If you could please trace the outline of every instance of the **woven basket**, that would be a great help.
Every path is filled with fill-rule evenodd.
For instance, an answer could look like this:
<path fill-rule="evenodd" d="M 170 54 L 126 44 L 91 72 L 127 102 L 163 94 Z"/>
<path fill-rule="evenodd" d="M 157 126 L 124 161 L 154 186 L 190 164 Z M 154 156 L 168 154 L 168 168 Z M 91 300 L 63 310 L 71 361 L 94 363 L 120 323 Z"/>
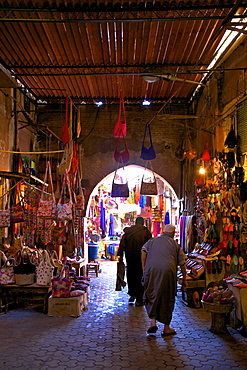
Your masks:
<path fill-rule="evenodd" d="M 230 313 L 232 311 L 233 307 L 233 303 L 224 304 L 216 303 L 212 303 L 201 301 L 202 303 L 202 305 L 207 311 L 215 313 L 222 313 L 222 314 L 226 313 Z"/>

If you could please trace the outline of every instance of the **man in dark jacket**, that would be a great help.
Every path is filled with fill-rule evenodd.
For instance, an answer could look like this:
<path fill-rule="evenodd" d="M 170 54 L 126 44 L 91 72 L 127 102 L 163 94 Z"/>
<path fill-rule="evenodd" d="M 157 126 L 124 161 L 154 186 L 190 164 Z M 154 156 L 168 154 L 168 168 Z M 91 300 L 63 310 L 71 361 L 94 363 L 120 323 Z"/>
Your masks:
<path fill-rule="evenodd" d="M 125 255 L 127 267 L 127 273 L 128 293 L 130 296 L 129 302 L 133 304 L 136 299 L 135 305 L 139 306 L 143 305 L 143 292 L 144 294 L 143 286 L 141 282 L 142 278 L 142 274 L 141 251 L 142 247 L 152 236 L 151 232 L 144 226 L 144 219 L 138 215 L 135 222 L 135 226 L 127 227 L 123 230 L 124 234 L 121 239 L 118 251 L 119 260 L 122 261 L 123 259 L 123 251 Z"/>

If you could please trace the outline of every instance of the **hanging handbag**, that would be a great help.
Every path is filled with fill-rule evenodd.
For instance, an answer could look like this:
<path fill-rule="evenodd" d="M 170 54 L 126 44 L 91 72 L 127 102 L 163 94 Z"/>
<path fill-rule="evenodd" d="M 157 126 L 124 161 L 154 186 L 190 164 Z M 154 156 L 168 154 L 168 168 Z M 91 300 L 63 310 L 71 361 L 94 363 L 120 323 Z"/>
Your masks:
<path fill-rule="evenodd" d="M 153 171 L 152 169 L 153 181 L 151 178 L 151 181 L 144 181 L 145 171 L 142 177 L 140 189 L 140 194 L 143 195 L 157 195 L 158 193 L 157 188 L 157 184 L 155 176 Z M 145 166 L 145 170 L 146 172 L 146 168 Z"/>
<path fill-rule="evenodd" d="M 44 185 L 43 185 L 40 199 L 39 204 L 37 211 L 37 217 L 44 219 L 55 219 L 56 217 L 56 204 L 54 192 L 52 179 L 50 162 L 48 161 L 47 163 L 44 180 Z M 49 195 L 49 199 L 44 199 L 44 190 L 46 181 L 48 176 L 49 176 L 51 188 L 51 194 Z"/>
<path fill-rule="evenodd" d="M 35 277 L 36 267 L 35 265 L 31 263 L 28 248 L 24 248 L 18 252 L 18 256 L 20 259 L 20 263 L 15 266 L 14 267 L 15 280 L 17 285 L 30 285 L 34 283 L 35 281 Z"/>
<path fill-rule="evenodd" d="M 69 273 L 69 266 L 65 265 L 64 265 L 62 270 L 60 274 L 56 277 L 52 278 L 52 297 L 59 298 L 65 298 L 69 297 L 73 280 L 70 278 Z"/>
<path fill-rule="evenodd" d="M 0 267 L 0 284 L 15 284 L 15 278 L 14 271 L 15 261 L 14 257 L 8 257 L 4 265 Z"/>
<path fill-rule="evenodd" d="M 117 197 L 128 198 L 129 196 L 129 191 L 128 182 L 126 178 L 126 183 L 116 183 L 115 181 L 116 179 L 117 169 L 114 174 L 114 176 L 112 184 L 111 197 Z M 124 168 L 123 166 L 123 170 L 124 172 Z"/>
<path fill-rule="evenodd" d="M 152 160 L 156 158 L 156 154 L 153 146 L 151 133 L 150 124 L 148 124 L 150 123 L 146 124 L 145 129 L 142 146 L 140 158 L 141 158 L 144 160 Z M 145 142 L 147 130 L 148 130 L 149 134 L 150 145 L 149 148 L 145 147 Z"/>
<path fill-rule="evenodd" d="M 38 207 L 39 202 L 40 200 L 41 190 L 29 184 L 25 183 L 26 187 L 24 191 L 24 202 L 27 204 L 31 207 Z"/>
<path fill-rule="evenodd" d="M 10 225 L 10 209 L 6 209 L 8 210 L 0 210 L 0 227 L 9 227 Z"/>
<path fill-rule="evenodd" d="M 237 138 L 235 134 L 235 131 L 233 125 L 232 125 L 230 130 L 225 140 L 224 145 L 226 148 L 230 148 L 234 149 L 237 144 Z"/>
<path fill-rule="evenodd" d="M 201 160 L 208 162 L 210 159 L 209 147 L 208 140 L 208 135 L 206 135 L 206 142 L 204 150 L 202 155 Z"/>
<path fill-rule="evenodd" d="M 120 103 L 119 108 L 118 117 L 115 124 L 113 132 L 113 136 L 115 137 L 119 137 L 126 136 L 127 132 L 126 116 L 124 102 L 123 94 L 121 91 L 120 96 Z"/>
<path fill-rule="evenodd" d="M 25 221 L 24 214 L 24 209 L 23 205 L 19 199 L 18 203 L 15 205 L 10 207 L 10 222 L 13 223 L 18 223 L 23 222 Z"/>
<path fill-rule="evenodd" d="M 115 150 L 114 153 L 114 158 L 117 163 L 122 162 L 124 164 L 128 163 L 130 158 L 130 154 L 128 150 L 126 142 L 124 136 L 122 136 L 123 142 L 124 142 L 125 150 L 124 150 L 120 152 L 119 149 L 119 145 L 121 137 L 118 137 Z"/>
<path fill-rule="evenodd" d="M 65 123 L 62 127 L 61 133 L 61 137 L 64 145 L 66 145 L 72 138 L 70 137 L 69 128 L 69 98 L 70 97 L 66 96 L 65 103 L 66 110 L 65 111 Z"/>
<path fill-rule="evenodd" d="M 0 210 L 0 227 L 9 227 L 10 225 L 10 217 L 9 200 L 9 192 L 7 198 L 5 205 L 5 209 L 4 210 Z"/>
<path fill-rule="evenodd" d="M 39 265 L 36 269 L 36 281 L 37 285 L 49 285 L 51 284 L 51 280 L 53 276 L 54 268 L 51 263 L 50 257 L 47 251 L 45 250 L 43 250 L 40 258 L 41 260 Z"/>
<path fill-rule="evenodd" d="M 63 226 L 56 225 L 52 227 L 52 240 L 54 245 L 64 245 L 67 241 L 67 235 L 66 228 L 67 227 Z"/>
<path fill-rule="evenodd" d="M 56 219 L 57 221 L 61 221 L 72 220 L 72 195 L 71 191 L 70 182 L 68 175 L 68 171 L 66 169 L 64 173 L 62 187 L 59 200 L 57 206 L 57 210 Z M 68 191 L 69 197 L 69 201 L 64 203 L 62 203 L 62 199 L 65 188 L 65 184 L 66 184 Z"/>
<path fill-rule="evenodd" d="M 82 211 L 85 209 L 85 198 L 84 193 L 85 189 L 83 187 L 82 189 L 81 181 L 81 177 L 79 171 L 78 169 L 74 177 L 74 180 L 72 192 L 72 197 L 74 198 L 73 207 L 74 215 L 76 215 L 77 211 L 81 212 Z"/>

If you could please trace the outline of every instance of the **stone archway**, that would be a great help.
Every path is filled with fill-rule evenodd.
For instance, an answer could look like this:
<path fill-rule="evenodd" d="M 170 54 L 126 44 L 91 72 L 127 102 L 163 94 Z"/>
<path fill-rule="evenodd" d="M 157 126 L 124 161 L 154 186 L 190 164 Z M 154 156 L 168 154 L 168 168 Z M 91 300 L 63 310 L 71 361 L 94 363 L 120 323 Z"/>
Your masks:
<path fill-rule="evenodd" d="M 171 223 L 177 224 L 179 217 L 179 200 L 177 195 L 175 191 L 171 185 L 162 177 L 154 171 L 153 172 L 157 181 L 159 194 L 163 195 L 163 199 L 165 199 L 165 211 L 169 213 Z M 90 195 L 87 204 L 85 216 L 90 218 L 90 210 L 93 197 L 99 194 L 101 190 L 111 193 L 111 187 L 115 171 L 113 171 L 106 176 L 95 186 Z M 152 175 L 152 170 L 143 167 L 138 165 L 127 165 L 124 169 L 125 174 L 129 184 L 129 189 L 132 190 L 134 184 L 140 183 L 144 171 L 148 174 Z M 119 171 L 123 171 L 124 168 L 119 168 Z"/>

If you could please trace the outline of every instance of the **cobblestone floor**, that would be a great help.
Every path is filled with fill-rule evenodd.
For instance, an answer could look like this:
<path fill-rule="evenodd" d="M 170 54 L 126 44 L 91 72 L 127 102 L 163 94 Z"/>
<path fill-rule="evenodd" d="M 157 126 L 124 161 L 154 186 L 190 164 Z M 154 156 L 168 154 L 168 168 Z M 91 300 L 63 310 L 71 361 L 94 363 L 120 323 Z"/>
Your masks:
<path fill-rule="evenodd" d="M 86 369 L 100 370 L 105 369 L 120 369 L 147 370 L 164 369 L 170 370 L 181 369 L 191 370 L 196 369 L 236 369 L 247 370 L 247 339 L 234 329 L 229 327 L 229 334 L 217 335 L 210 332 L 210 314 L 202 308 L 197 309 L 188 307 L 183 304 L 179 292 L 171 326 L 176 329 L 177 334 L 171 337 L 161 338 L 161 331 L 163 325 L 159 324 L 159 330 L 155 336 L 146 336 L 146 330 L 150 324 L 144 307 L 136 307 L 128 304 L 127 288 L 119 292 L 115 292 L 116 274 L 116 262 L 101 261 L 101 272 L 98 277 L 91 275 L 91 285 L 89 306 L 79 318 L 65 317 L 48 317 L 37 307 L 31 307 L 12 309 L 6 314 L 0 313 L 0 369 L 8 370 L 17 369 L 27 370 L 32 369 L 39 370 L 54 369 L 58 370 L 69 369 L 81 370 Z"/>

